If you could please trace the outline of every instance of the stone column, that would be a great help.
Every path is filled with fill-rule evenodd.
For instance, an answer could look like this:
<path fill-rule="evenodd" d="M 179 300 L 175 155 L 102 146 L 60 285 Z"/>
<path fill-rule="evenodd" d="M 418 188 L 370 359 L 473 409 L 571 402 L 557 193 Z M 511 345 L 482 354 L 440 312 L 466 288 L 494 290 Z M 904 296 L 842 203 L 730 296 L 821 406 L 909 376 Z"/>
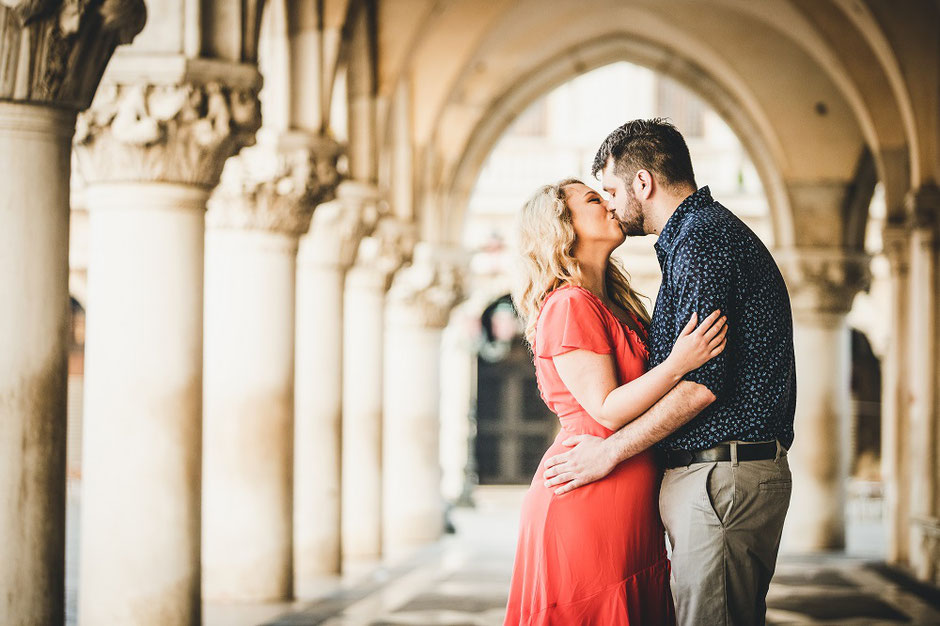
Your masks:
<path fill-rule="evenodd" d="M 911 568 L 919 578 L 933 582 L 940 580 L 940 500 L 938 474 L 940 470 L 938 450 L 940 421 L 940 289 L 940 188 L 923 187 L 907 195 L 907 210 L 911 221 L 908 308 L 909 318 L 907 351 L 908 357 L 907 375 L 910 389 L 907 434 L 908 487 L 911 514 L 908 551 Z"/>
<path fill-rule="evenodd" d="M 359 241 L 376 220 L 376 201 L 374 188 L 347 180 L 339 185 L 336 200 L 319 206 L 308 234 L 301 239 L 298 259 L 295 393 L 294 466 L 294 567 L 295 593 L 302 598 L 321 575 L 338 573 L 340 568 L 341 405 L 342 401 L 343 341 L 343 297 L 346 271 L 354 261 Z"/>
<path fill-rule="evenodd" d="M 882 478 L 884 486 L 887 541 L 886 559 L 892 563 L 906 563 L 908 558 L 910 505 L 907 440 L 908 429 L 909 385 L 907 363 L 909 317 L 908 313 L 910 249 L 910 230 L 903 224 L 893 224 L 885 227 L 883 237 L 883 250 L 891 265 L 891 317 L 889 324 L 893 330 L 882 365 L 882 437 L 881 456 Z"/>
<path fill-rule="evenodd" d="M 370 22 L 370 11 L 376 7 L 367 3 L 362 5 L 350 17 L 350 41 L 347 50 L 347 63 L 348 149 L 348 157 L 350 177 L 357 180 L 370 181 L 375 179 L 377 170 L 375 90 L 377 81 L 376 76 L 376 60 L 375 41 Z"/>
<path fill-rule="evenodd" d="M 397 273 L 389 292 L 386 316 L 384 368 L 383 481 L 383 539 L 385 554 L 394 555 L 440 538 L 444 516 L 439 452 L 441 335 L 458 295 L 457 275 L 453 264 L 442 262 L 426 242 L 415 247 L 413 262 Z"/>
<path fill-rule="evenodd" d="M 476 394 L 478 347 L 477 335 L 480 316 L 479 302 L 466 302 L 456 307 L 450 322 L 443 332 L 442 337 L 440 401 L 441 435 L 442 492 L 448 504 L 471 505 L 472 483 L 471 452 L 472 421 L 476 403 Z"/>
<path fill-rule="evenodd" d="M 845 490 L 848 477 L 851 445 L 850 394 L 851 357 L 850 352 L 850 334 L 846 319 L 856 293 L 867 285 L 869 259 L 863 254 L 853 255 L 833 250 L 805 248 L 791 251 L 782 262 L 789 287 L 793 312 L 797 384 L 795 440 L 789 453 L 794 487 L 784 533 L 784 549 L 797 552 L 842 549 L 845 541 Z"/>
<path fill-rule="evenodd" d="M 375 559 L 381 557 L 382 413 L 385 298 L 392 276 L 410 252 L 412 245 L 410 227 L 393 217 L 385 217 L 379 221 L 372 236 L 363 238 L 359 246 L 356 264 L 347 272 L 345 289 L 343 350 L 342 443 L 342 553 L 344 558 Z"/>
<path fill-rule="evenodd" d="M 0 2 L 0 271 L 0 523 L 0 624 L 61 624 L 64 620 L 66 440 L 66 366 L 69 319 L 68 264 L 70 155 L 76 112 L 89 105 L 102 73 L 117 45 L 130 42 L 143 26 L 146 11 L 141 0 L 72 3 L 53 0 L 48 2 Z"/>
<path fill-rule="evenodd" d="M 207 218 L 203 456 L 203 536 L 202 543 L 203 595 L 207 600 L 264 601 L 288 599 L 292 593 L 292 462 L 296 257 L 299 237 L 308 230 L 315 206 L 334 192 L 336 146 L 331 140 L 293 133 L 261 142 L 227 161 L 221 184 L 210 202 Z"/>
<path fill-rule="evenodd" d="M 0 102 L 0 167 L 5 181 L 0 196 L 0 297 L 4 304 L 0 309 L 0 479 L 0 551 L 4 556 L 0 565 L 0 623 L 62 623 L 64 617 L 66 385 L 68 310 L 69 151 L 75 116 L 72 111 L 28 104 Z"/>
<path fill-rule="evenodd" d="M 162 60 L 152 83 L 139 82 L 141 70 L 115 74 L 100 90 L 91 109 L 79 118 L 75 146 L 87 189 L 90 241 L 86 355 L 85 418 L 79 618 L 81 624 L 188 624 L 200 621 L 200 495 L 203 346 L 203 288 L 205 209 L 210 190 L 218 183 L 224 160 L 252 139 L 261 121 L 257 104 L 258 72 L 252 65 L 192 60 Z"/>

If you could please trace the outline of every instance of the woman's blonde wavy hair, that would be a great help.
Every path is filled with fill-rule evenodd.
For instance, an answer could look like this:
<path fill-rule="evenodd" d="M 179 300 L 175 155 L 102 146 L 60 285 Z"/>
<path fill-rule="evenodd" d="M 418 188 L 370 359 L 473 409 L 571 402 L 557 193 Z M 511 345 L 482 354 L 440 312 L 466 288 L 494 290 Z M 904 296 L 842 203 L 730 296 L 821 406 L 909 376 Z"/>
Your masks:
<path fill-rule="evenodd" d="M 521 269 L 518 284 L 512 295 L 516 307 L 525 324 L 525 338 L 531 346 L 534 341 L 538 313 L 547 296 L 554 290 L 565 285 L 582 286 L 583 280 L 579 262 L 573 255 L 576 236 L 565 194 L 566 186 L 583 182 L 572 178 L 541 187 L 523 206 L 519 220 L 519 248 L 521 255 Z M 606 272 L 606 283 L 609 299 L 625 310 L 631 312 L 648 328 L 650 316 L 642 302 L 642 296 L 632 289 L 629 276 L 618 260 L 610 257 Z"/>

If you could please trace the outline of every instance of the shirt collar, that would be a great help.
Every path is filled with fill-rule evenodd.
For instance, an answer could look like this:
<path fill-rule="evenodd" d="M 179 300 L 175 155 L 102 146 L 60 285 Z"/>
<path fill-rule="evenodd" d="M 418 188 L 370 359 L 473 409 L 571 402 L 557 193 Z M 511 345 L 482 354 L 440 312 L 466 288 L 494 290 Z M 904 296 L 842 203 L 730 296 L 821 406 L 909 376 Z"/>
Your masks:
<path fill-rule="evenodd" d="M 666 253 L 672 249 L 677 235 L 686 216 L 701 207 L 713 202 L 708 185 L 704 186 L 682 201 L 667 221 L 654 246 L 661 265 Z"/>

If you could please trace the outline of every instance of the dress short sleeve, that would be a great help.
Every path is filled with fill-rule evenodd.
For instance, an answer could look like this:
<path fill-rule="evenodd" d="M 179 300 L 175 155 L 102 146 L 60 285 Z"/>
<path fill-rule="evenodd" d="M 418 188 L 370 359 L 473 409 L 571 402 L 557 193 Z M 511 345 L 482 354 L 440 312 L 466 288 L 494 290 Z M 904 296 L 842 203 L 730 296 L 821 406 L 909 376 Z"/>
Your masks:
<path fill-rule="evenodd" d="M 612 349 L 608 326 L 599 304 L 591 294 L 579 287 L 565 287 L 550 294 L 542 306 L 536 328 L 534 347 L 535 355 L 542 358 L 549 358 L 578 349 L 584 349 L 600 354 L 610 354 Z"/>

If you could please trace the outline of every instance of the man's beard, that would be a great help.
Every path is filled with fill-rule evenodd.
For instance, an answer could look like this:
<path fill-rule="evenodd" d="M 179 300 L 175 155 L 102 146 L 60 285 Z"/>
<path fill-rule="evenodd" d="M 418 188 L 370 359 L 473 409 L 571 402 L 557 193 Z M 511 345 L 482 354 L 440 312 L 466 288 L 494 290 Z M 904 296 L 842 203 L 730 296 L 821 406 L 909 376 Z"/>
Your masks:
<path fill-rule="evenodd" d="M 624 218 L 619 219 L 621 229 L 626 236 L 644 236 L 646 233 L 644 226 L 644 221 L 642 208 L 631 188 L 627 190 L 628 200 Z"/>

